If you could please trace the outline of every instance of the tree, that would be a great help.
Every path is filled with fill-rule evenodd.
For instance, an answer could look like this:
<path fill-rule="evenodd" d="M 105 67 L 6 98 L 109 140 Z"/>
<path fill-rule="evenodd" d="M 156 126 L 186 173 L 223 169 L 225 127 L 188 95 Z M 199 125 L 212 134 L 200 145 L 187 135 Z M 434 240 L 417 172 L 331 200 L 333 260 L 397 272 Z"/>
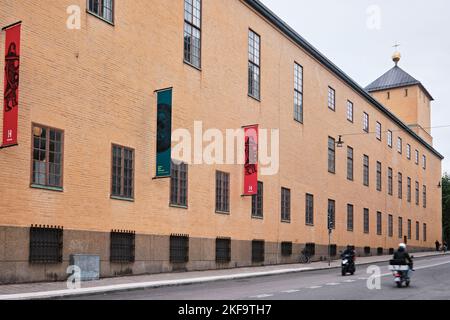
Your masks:
<path fill-rule="evenodd" d="M 445 173 L 442 179 L 442 197 L 443 219 L 443 239 L 448 243 L 446 244 L 450 243 L 450 175 L 446 173 Z"/>

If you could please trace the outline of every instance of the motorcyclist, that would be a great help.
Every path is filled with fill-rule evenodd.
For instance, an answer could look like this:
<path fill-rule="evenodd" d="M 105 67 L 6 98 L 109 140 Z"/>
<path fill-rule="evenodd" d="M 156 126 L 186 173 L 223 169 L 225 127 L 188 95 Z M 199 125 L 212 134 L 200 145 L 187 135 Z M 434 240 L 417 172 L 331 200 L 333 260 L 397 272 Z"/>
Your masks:
<path fill-rule="evenodd" d="M 410 266 L 409 267 L 409 269 L 407 273 L 407 279 L 408 277 L 409 279 L 411 270 L 413 270 L 413 263 L 412 259 L 407 251 L 407 249 L 406 244 L 402 243 L 398 245 L 400 246 L 399 247 L 398 249 L 394 254 L 393 260 L 397 260 L 402 262 L 402 264 Z"/>
<path fill-rule="evenodd" d="M 354 262 L 355 258 L 356 255 L 354 250 L 352 246 L 349 245 L 344 251 L 343 253 L 342 251 L 341 258 L 342 258 L 347 255 L 350 256 L 352 261 Z"/>

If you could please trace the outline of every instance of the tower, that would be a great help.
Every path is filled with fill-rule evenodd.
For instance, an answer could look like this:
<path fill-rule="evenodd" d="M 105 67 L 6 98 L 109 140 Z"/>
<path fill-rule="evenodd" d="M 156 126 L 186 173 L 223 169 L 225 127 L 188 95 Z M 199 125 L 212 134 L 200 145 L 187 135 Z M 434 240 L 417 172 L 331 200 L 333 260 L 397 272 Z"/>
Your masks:
<path fill-rule="evenodd" d="M 399 67 L 401 56 L 400 52 L 396 51 L 392 56 L 395 66 L 365 88 L 373 97 L 379 101 L 423 139 L 432 146 L 433 140 L 431 133 L 431 103 L 434 99 L 421 82 L 416 79 Z"/>

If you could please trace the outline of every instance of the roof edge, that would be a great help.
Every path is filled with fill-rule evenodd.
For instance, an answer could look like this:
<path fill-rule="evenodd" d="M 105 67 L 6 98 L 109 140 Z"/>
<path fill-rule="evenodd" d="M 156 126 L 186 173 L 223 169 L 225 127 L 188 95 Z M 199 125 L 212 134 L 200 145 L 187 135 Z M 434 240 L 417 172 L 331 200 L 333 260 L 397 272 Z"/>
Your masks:
<path fill-rule="evenodd" d="M 419 142 L 436 156 L 442 160 L 445 157 L 414 132 L 403 122 L 379 102 L 376 100 L 364 89 L 349 76 L 326 57 L 301 36 L 285 22 L 258 0 L 241 0 L 252 8 L 280 30 L 288 37 L 309 53 L 313 57 L 328 69 L 351 87 L 373 105 L 386 115 Z M 426 89 L 420 84 L 424 91 L 432 98 Z"/>
<path fill-rule="evenodd" d="M 425 93 L 430 100 L 433 101 L 435 100 L 428 91 L 419 80 L 415 83 L 407 83 L 402 85 L 394 86 L 390 86 L 382 87 L 371 89 L 365 89 L 366 91 L 370 93 L 374 92 L 378 92 L 387 90 L 392 89 L 396 89 L 410 87 L 417 85 L 419 86 L 421 90 Z"/>

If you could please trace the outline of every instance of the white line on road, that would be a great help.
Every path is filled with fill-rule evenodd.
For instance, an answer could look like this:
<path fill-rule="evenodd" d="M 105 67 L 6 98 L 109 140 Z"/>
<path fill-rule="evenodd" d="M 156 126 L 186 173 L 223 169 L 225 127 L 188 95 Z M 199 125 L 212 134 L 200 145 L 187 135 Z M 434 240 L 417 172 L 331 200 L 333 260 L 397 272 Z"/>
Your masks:
<path fill-rule="evenodd" d="M 286 290 L 288 291 L 284 291 L 281 293 L 285 293 L 290 294 L 300 292 L 300 290 Z"/>
<path fill-rule="evenodd" d="M 309 287 L 309 289 L 318 289 L 323 287 L 321 286 L 311 286 L 313 287 Z"/>
<path fill-rule="evenodd" d="M 259 295 L 251 297 L 249 298 L 254 298 L 261 299 L 271 297 L 275 295 L 271 294 L 262 294 L 260 295 Z"/>
<path fill-rule="evenodd" d="M 325 285 L 330 286 L 336 286 L 341 284 L 339 283 L 328 283 Z"/>
<path fill-rule="evenodd" d="M 346 280 L 343 282 L 350 283 L 356 282 L 356 280 Z"/>

